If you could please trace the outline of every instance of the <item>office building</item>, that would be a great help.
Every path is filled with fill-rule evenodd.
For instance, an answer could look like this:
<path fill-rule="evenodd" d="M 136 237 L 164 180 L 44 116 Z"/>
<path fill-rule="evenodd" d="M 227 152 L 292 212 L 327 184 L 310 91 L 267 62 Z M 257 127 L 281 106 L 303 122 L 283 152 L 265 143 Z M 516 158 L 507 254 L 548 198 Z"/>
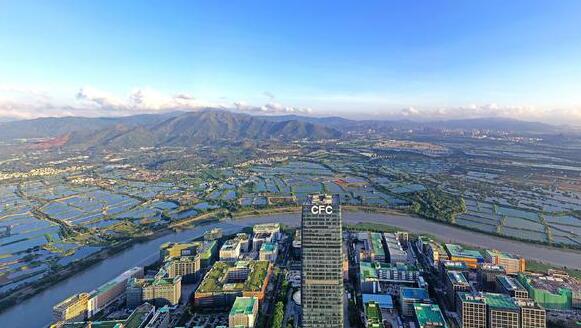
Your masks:
<path fill-rule="evenodd" d="M 528 299 L 519 299 L 515 301 L 520 308 L 520 328 L 546 328 L 547 325 L 546 310 L 536 304 L 532 300 Z"/>
<path fill-rule="evenodd" d="M 278 250 L 278 245 L 275 243 L 263 243 L 261 246 L 259 254 L 259 260 L 264 261 L 270 261 L 271 263 L 275 263 L 277 258 Z"/>
<path fill-rule="evenodd" d="M 441 311 L 437 304 L 426 304 L 418 303 L 413 305 L 413 310 L 416 323 L 419 328 L 446 328 L 448 327 Z"/>
<path fill-rule="evenodd" d="M 256 234 L 266 233 L 271 234 L 274 241 L 278 241 L 280 238 L 281 234 L 280 223 L 267 223 L 263 224 L 257 224 L 253 226 L 253 233 Z"/>
<path fill-rule="evenodd" d="M 507 271 L 501 266 L 488 263 L 483 263 L 479 268 L 477 273 L 478 275 L 478 281 L 481 289 L 485 291 L 492 292 L 497 289 L 496 280 L 497 276 L 505 276 Z"/>
<path fill-rule="evenodd" d="M 181 296 L 181 276 L 177 276 L 173 278 L 161 278 L 131 279 L 128 284 L 127 289 L 127 303 L 128 307 L 135 307 L 145 302 L 148 302 L 157 306 L 171 305 L 175 305 L 179 303 Z"/>
<path fill-rule="evenodd" d="M 520 309 L 513 299 L 509 296 L 504 294 L 484 293 L 484 297 L 487 308 L 487 317 L 488 327 L 493 328 L 519 328 L 520 322 Z"/>
<path fill-rule="evenodd" d="M 457 292 L 466 292 L 471 291 L 471 287 L 469 283 L 465 277 L 461 272 L 455 271 L 448 271 L 446 275 L 447 292 L 449 301 L 452 306 L 455 306 L 457 303 L 456 295 L 457 297 Z"/>
<path fill-rule="evenodd" d="M 528 299 L 528 292 L 520 283 L 517 279 L 504 275 L 506 276 L 497 276 L 496 280 L 497 286 L 497 292 L 501 293 L 509 294 L 508 295 L 517 299 Z"/>
<path fill-rule="evenodd" d="M 466 328 L 487 328 L 487 309 L 484 297 L 480 295 L 476 295 L 466 292 L 458 292 L 457 299 L 457 311 L 460 317 L 461 327 Z"/>
<path fill-rule="evenodd" d="M 228 240 L 221 246 L 219 253 L 219 257 L 220 261 L 236 261 L 239 259 L 241 252 L 241 246 L 240 241 L 236 238 Z"/>
<path fill-rule="evenodd" d="M 431 303 L 428 291 L 422 288 L 415 288 L 402 287 L 400 290 L 400 305 L 402 316 L 413 317 L 414 313 L 414 304 L 421 303 Z"/>
<path fill-rule="evenodd" d="M 512 254 L 507 253 L 496 250 L 485 250 L 484 253 L 485 261 L 493 264 L 502 266 L 505 269 L 507 274 L 514 274 L 526 271 L 526 262 L 524 258 L 516 256 Z"/>
<path fill-rule="evenodd" d="M 389 258 L 389 262 L 394 264 L 399 263 L 407 263 L 407 254 L 401 245 L 398 236 L 394 233 L 383 233 L 383 237 L 386 243 Z"/>
<path fill-rule="evenodd" d="M 148 325 L 156 314 L 155 307 L 148 303 L 144 303 L 133 311 L 126 319 L 95 321 L 88 321 L 68 322 L 59 327 L 66 328 L 137 328 L 143 327 L 146 328 L 161 328 L 165 326 L 156 326 L 155 323 L 151 326 Z"/>
<path fill-rule="evenodd" d="M 334 328 L 343 326 L 343 297 L 344 291 L 342 269 L 343 254 L 342 239 L 342 222 L 339 195 L 310 195 L 302 207 L 302 265 L 301 290 L 302 322 L 304 328 Z"/>
<path fill-rule="evenodd" d="M 255 327 L 256 320 L 258 315 L 259 301 L 254 297 L 237 297 L 235 301 L 229 314 L 229 327 L 251 328 Z"/>

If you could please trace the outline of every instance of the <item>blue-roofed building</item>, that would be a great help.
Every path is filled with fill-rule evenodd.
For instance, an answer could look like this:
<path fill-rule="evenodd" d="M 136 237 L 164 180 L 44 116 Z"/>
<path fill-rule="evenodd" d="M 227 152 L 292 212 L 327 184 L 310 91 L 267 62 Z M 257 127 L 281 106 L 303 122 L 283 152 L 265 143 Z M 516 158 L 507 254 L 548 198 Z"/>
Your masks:
<path fill-rule="evenodd" d="M 414 314 L 414 309 L 413 305 L 416 303 L 428 304 L 432 302 L 431 301 L 429 294 L 427 290 L 423 288 L 415 288 L 402 287 L 400 290 L 400 305 L 403 316 L 412 317 Z"/>
<path fill-rule="evenodd" d="M 386 310 L 390 311 L 394 309 L 394 305 L 392 296 L 387 294 L 362 294 L 362 300 L 364 304 L 371 302 L 373 302 L 377 303 L 382 310 Z"/>

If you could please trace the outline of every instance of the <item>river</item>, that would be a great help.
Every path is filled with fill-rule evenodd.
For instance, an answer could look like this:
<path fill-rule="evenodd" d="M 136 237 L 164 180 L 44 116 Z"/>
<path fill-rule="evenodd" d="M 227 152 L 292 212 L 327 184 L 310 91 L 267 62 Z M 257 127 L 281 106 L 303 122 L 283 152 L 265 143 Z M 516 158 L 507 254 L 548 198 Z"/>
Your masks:
<path fill-rule="evenodd" d="M 217 227 L 224 229 L 225 234 L 235 233 L 246 227 L 259 223 L 274 222 L 284 223 L 296 227 L 300 221 L 300 214 L 280 214 L 273 215 L 250 217 L 227 222 L 214 222 L 175 232 L 141 243 L 135 244 L 71 277 L 53 285 L 36 295 L 0 313 L 0 323 L 14 328 L 41 327 L 47 326 L 52 321 L 52 306 L 70 296 L 83 291 L 89 291 L 112 279 L 131 267 L 147 265 L 158 259 L 160 245 L 169 241 L 184 241 L 202 236 L 205 231 Z M 518 254 L 528 258 L 573 268 L 580 268 L 581 262 L 581 257 L 580 253 L 504 239 L 466 230 L 411 216 L 391 214 L 375 214 L 355 212 L 344 212 L 344 222 L 348 224 L 363 222 L 383 223 L 416 233 L 428 233 L 438 237 L 445 241 L 450 241 L 483 247 L 494 248 Z"/>

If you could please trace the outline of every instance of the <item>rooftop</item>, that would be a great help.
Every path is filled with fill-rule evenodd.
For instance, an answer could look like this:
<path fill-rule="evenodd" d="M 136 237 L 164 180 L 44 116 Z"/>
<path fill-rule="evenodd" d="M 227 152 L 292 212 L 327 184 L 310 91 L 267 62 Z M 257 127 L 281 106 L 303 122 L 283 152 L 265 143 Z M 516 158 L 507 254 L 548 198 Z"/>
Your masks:
<path fill-rule="evenodd" d="M 385 256 L 385 253 L 382 242 L 382 235 L 379 233 L 372 232 L 371 234 L 370 232 L 370 237 L 372 249 L 375 255 L 384 256 Z"/>
<path fill-rule="evenodd" d="M 446 322 L 438 305 L 436 304 L 427 304 L 415 303 L 414 308 L 415 314 L 420 328 L 429 327 L 447 327 Z"/>
<path fill-rule="evenodd" d="M 515 278 L 509 277 L 504 275 L 502 276 L 497 276 L 497 278 L 496 278 L 498 281 L 503 287 L 504 288 L 509 291 L 514 290 L 523 290 L 524 288 Z"/>
<path fill-rule="evenodd" d="M 254 305 L 257 301 L 255 297 L 237 297 L 234 303 L 230 312 L 230 315 L 241 314 L 249 315 L 253 313 L 253 311 Z"/>
<path fill-rule="evenodd" d="M 365 303 L 365 311 L 367 318 L 367 323 L 370 324 L 379 324 L 382 322 L 380 309 L 379 304 L 372 301 L 368 303 Z"/>
<path fill-rule="evenodd" d="M 508 253 L 497 250 L 485 250 L 486 254 L 490 256 L 496 256 L 502 259 L 513 259 L 518 260 L 519 258 L 519 257 L 513 254 Z"/>
<path fill-rule="evenodd" d="M 457 294 L 459 298 L 460 298 L 462 302 L 476 303 L 483 304 L 485 303 L 484 298 L 482 295 L 478 294 L 474 294 L 467 292 L 458 292 Z"/>
<path fill-rule="evenodd" d="M 462 284 L 468 284 L 468 282 L 465 276 L 461 273 L 457 271 L 447 271 L 447 275 L 449 280 L 453 283 Z"/>
<path fill-rule="evenodd" d="M 362 297 L 363 303 L 375 302 L 376 303 L 382 308 L 393 309 L 394 305 L 392 296 L 388 294 L 362 294 Z"/>
<path fill-rule="evenodd" d="M 304 201 L 304 205 L 339 205 L 340 203 L 340 199 L 338 194 L 331 195 L 327 194 L 312 194 L 307 197 L 305 203 Z"/>
<path fill-rule="evenodd" d="M 261 246 L 260 251 L 263 252 L 274 252 L 277 246 L 275 243 L 263 243 Z"/>
<path fill-rule="evenodd" d="M 468 249 L 456 244 L 445 244 L 446 249 L 447 249 L 450 256 L 455 257 L 460 257 L 476 259 L 482 261 L 483 261 L 483 259 L 482 255 L 479 250 Z"/>
<path fill-rule="evenodd" d="M 400 290 L 400 294 L 402 298 L 418 300 L 427 300 L 430 298 L 427 290 L 423 288 L 412 288 L 402 287 Z"/>
<path fill-rule="evenodd" d="M 197 290 L 199 292 L 221 292 L 226 290 L 231 291 L 257 291 L 261 289 L 266 279 L 270 265 L 269 261 L 238 261 L 234 264 L 221 261 L 217 261 L 212 267 L 204 277 L 204 278 Z M 225 278 L 229 271 L 235 269 L 245 269 L 250 271 L 244 283 L 237 283 L 235 284 L 227 283 Z"/>
<path fill-rule="evenodd" d="M 518 310 L 518 307 L 513 299 L 509 296 L 505 294 L 489 293 L 484 293 L 485 302 L 488 306 L 492 308 L 503 309 Z"/>

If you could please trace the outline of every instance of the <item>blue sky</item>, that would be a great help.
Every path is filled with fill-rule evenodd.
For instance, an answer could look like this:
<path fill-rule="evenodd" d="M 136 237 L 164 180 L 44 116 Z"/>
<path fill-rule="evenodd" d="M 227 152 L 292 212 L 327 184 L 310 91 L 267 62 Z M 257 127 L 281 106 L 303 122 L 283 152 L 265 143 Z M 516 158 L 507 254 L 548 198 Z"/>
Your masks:
<path fill-rule="evenodd" d="M 182 106 L 190 108 L 209 105 L 238 108 L 243 111 L 302 112 L 317 115 L 337 114 L 345 116 L 443 118 L 482 116 L 506 116 L 527 119 L 581 119 L 581 1 L 366 1 L 362 2 L 316 1 L 6 1 L 0 0 L 0 115 L 26 116 L 127 114 L 133 111 L 155 111 Z"/>

